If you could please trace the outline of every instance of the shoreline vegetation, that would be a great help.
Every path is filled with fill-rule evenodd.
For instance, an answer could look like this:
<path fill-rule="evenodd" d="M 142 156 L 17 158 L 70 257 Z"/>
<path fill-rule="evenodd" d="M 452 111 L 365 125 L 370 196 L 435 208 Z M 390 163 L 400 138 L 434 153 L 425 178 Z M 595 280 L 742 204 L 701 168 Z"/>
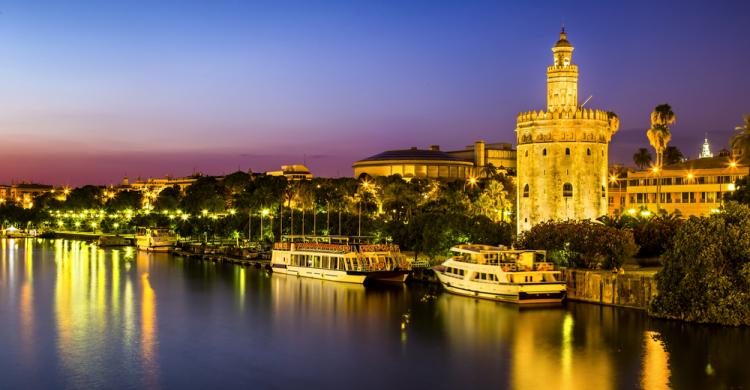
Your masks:
<path fill-rule="evenodd" d="M 25 209 L 13 204 L 0 204 L 0 226 L 9 228 L 131 234 L 137 226 L 169 226 L 183 237 L 205 241 L 217 239 L 253 242 L 267 246 L 283 234 L 372 236 L 376 241 L 394 243 L 417 258 L 423 255 L 433 262 L 445 256 L 451 246 L 463 243 L 474 243 L 544 249 L 558 266 L 576 269 L 621 271 L 626 260 L 653 265 L 655 258 L 663 267 L 655 276 L 658 293 L 648 306 L 648 312 L 652 317 L 737 326 L 750 324 L 750 233 L 750 208 L 744 204 L 746 187 L 741 185 L 719 212 L 703 217 L 682 218 L 677 214 L 670 215 L 603 217 L 596 221 L 566 221 L 542 223 L 515 238 L 515 190 L 512 179 L 501 173 L 491 172 L 486 179 L 448 182 L 423 179 L 405 180 L 398 176 L 357 179 L 349 178 L 289 181 L 285 178 L 236 172 L 220 179 L 203 176 L 182 191 L 178 186 L 151 191 L 115 190 L 94 186 L 84 186 L 72 190 L 64 201 L 49 193 L 36 197 L 33 208 Z"/>

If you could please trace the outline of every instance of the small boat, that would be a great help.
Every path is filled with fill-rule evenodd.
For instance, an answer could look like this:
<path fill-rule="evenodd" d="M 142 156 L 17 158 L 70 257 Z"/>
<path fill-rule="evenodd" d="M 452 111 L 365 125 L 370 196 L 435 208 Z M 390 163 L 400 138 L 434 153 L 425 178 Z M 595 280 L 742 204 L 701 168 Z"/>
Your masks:
<path fill-rule="evenodd" d="M 152 228 L 138 227 L 135 236 L 137 249 L 150 252 L 167 252 L 171 250 L 175 247 L 177 239 L 175 234 L 169 228 Z"/>
<path fill-rule="evenodd" d="M 457 245 L 450 249 L 456 255 L 433 269 L 442 286 L 451 293 L 485 299 L 522 304 L 560 304 L 566 296 L 566 282 L 562 280 L 560 271 L 555 269 L 553 264 L 546 261 L 546 250 L 509 250 L 505 248 L 486 245 Z"/>
<path fill-rule="evenodd" d="M 113 236 L 100 236 L 97 241 L 97 246 L 102 247 L 115 247 L 128 246 L 133 245 L 133 241 L 134 240 L 117 235 Z"/>
<path fill-rule="evenodd" d="M 397 245 L 387 244 L 373 244 L 368 242 L 362 237 L 328 236 L 284 236 L 281 241 L 274 244 L 271 259 L 271 265 L 273 272 L 283 274 L 334 281 L 360 284 L 372 281 L 378 282 L 403 283 L 411 271 L 409 263 L 401 253 Z"/>

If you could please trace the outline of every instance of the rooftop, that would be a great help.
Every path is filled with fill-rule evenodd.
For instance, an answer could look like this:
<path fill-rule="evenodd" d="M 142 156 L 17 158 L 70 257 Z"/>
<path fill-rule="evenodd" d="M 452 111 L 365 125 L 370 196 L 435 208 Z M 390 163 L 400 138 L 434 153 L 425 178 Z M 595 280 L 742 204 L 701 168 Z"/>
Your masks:
<path fill-rule="evenodd" d="M 380 153 L 359 161 L 358 162 L 397 160 L 425 160 L 444 161 L 467 162 L 467 160 L 461 159 L 450 155 L 444 152 L 437 150 L 424 150 L 414 147 L 409 149 L 387 151 Z"/>

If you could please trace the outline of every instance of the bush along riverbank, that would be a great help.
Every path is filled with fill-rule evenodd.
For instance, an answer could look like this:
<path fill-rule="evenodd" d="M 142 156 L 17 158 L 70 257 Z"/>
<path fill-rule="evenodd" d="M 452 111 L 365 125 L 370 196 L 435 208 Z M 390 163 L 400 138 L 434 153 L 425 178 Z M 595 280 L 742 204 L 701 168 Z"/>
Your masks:
<path fill-rule="evenodd" d="M 671 246 L 663 256 L 664 268 L 655 276 L 659 293 L 651 302 L 648 312 L 654 317 L 704 323 L 738 326 L 742 325 L 750 326 L 750 207 L 733 202 L 728 202 L 720 212 L 707 217 L 691 217 L 678 229 Z"/>

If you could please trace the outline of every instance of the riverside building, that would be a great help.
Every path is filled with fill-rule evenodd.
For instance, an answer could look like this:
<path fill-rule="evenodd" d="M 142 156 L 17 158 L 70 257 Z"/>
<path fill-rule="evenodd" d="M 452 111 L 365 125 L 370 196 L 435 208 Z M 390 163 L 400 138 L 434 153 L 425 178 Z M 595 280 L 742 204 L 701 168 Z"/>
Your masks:
<path fill-rule="evenodd" d="M 601 110 L 588 109 L 578 104 L 578 68 L 572 61 L 573 46 L 567 39 L 567 34 L 563 29 L 557 42 L 552 49 L 553 55 L 553 64 L 547 68 L 547 110 L 523 112 L 518 115 L 516 132 L 517 140 L 517 172 L 518 232 L 524 231 L 539 223 L 549 220 L 582 219 L 594 219 L 607 213 L 608 145 L 619 126 L 619 121 L 613 113 Z"/>
<path fill-rule="evenodd" d="M 441 151 L 439 145 L 433 145 L 428 149 L 420 149 L 413 147 L 409 149 L 386 151 L 353 163 L 354 177 L 399 175 L 405 178 L 426 178 L 450 181 L 457 180 L 466 180 L 482 176 L 490 164 L 499 172 L 514 172 L 516 165 L 516 152 L 509 143 L 486 143 L 482 141 L 477 141 L 461 150 L 449 151 Z"/>
<path fill-rule="evenodd" d="M 726 152 L 716 157 L 705 157 L 662 167 L 661 173 L 650 170 L 627 173 L 626 204 L 624 211 L 633 214 L 645 212 L 652 213 L 657 212 L 657 207 L 670 213 L 679 212 L 685 217 L 690 216 L 704 216 L 717 211 L 721 206 L 724 195 L 735 190 L 735 182 L 750 173 L 750 169 L 747 164 L 741 163 Z M 662 185 L 658 195 L 659 201 L 657 206 L 657 182 L 659 178 Z"/>

